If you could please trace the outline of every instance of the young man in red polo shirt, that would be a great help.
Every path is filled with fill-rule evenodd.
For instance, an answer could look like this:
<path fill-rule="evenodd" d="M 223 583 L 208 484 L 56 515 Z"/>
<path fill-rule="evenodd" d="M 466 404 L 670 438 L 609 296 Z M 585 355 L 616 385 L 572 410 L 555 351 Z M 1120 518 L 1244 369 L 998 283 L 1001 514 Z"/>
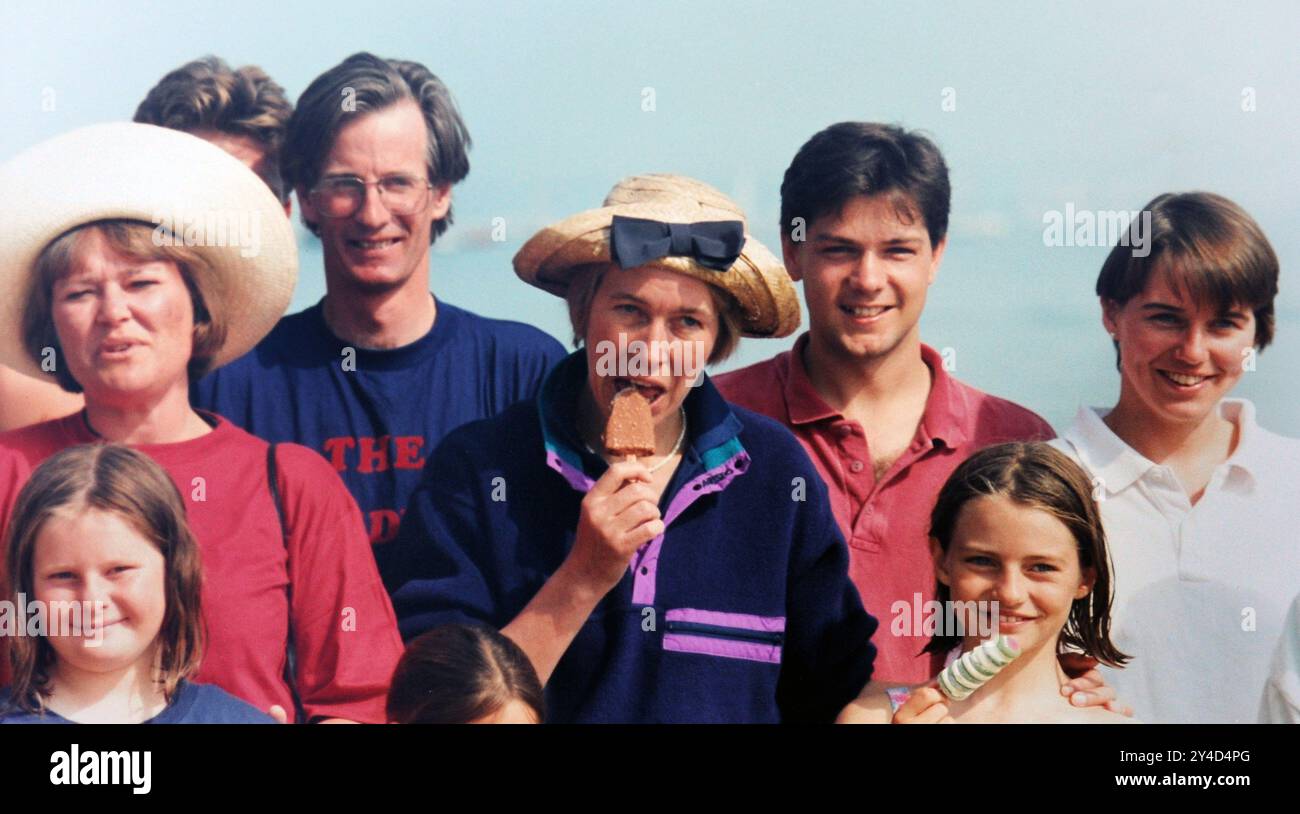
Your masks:
<path fill-rule="evenodd" d="M 790 277 L 803 283 L 811 324 L 792 349 L 769 360 L 714 379 L 726 399 L 781 421 L 799 438 L 829 488 L 834 513 L 851 550 L 850 574 L 868 611 L 882 622 L 877 638 L 876 676 L 899 683 L 923 682 L 943 667 L 921 651 L 928 639 L 914 623 L 914 608 L 934 599 L 935 577 L 928 544 L 929 515 L 941 485 L 961 462 L 980 447 L 1010 440 L 1048 440 L 1055 435 L 1048 423 L 1029 410 L 960 382 L 946 371 L 939 353 L 920 341 L 919 319 L 945 250 L 950 198 L 947 167 L 938 148 L 926 137 L 891 125 L 845 122 L 824 129 L 802 147 L 787 170 L 781 188 L 782 248 Z M 1066 689 L 1077 703 L 1103 703 L 1114 697 L 1093 673 Z"/>

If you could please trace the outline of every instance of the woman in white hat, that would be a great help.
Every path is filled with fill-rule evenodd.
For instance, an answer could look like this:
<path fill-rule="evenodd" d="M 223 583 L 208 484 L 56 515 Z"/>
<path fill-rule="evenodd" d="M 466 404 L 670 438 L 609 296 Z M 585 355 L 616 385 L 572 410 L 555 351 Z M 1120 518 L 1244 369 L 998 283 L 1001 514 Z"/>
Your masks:
<path fill-rule="evenodd" d="M 153 457 L 178 485 L 202 553 L 205 587 L 204 617 L 210 642 L 198 680 L 214 684 L 266 711 L 277 706 L 309 718 L 383 722 L 385 689 L 402 648 L 355 503 L 327 461 L 310 450 L 286 443 L 274 448 L 214 415 L 190 407 L 189 384 L 203 373 L 248 351 L 271 328 L 288 305 L 298 265 L 293 235 L 279 203 L 259 179 L 224 151 L 190 135 L 145 125 L 113 124 L 83 128 L 38 145 L 0 167 L 0 184 L 10 193 L 0 207 L 0 361 L 29 375 L 44 376 L 85 397 L 84 411 L 0 435 L 0 521 L 6 521 L 28 471 L 66 446 L 104 441 L 127 444 Z M 114 574 L 83 588 L 86 601 L 113 587 Z"/>
<path fill-rule="evenodd" d="M 552 370 L 538 398 L 452 433 L 432 456 L 404 517 L 398 540 L 395 604 L 405 636 L 444 622 L 474 620 L 500 627 L 527 652 L 547 688 L 548 720 L 596 722 L 832 720 L 868 681 L 875 652 L 869 639 L 876 626 L 847 577 L 847 552 L 817 473 L 794 437 L 774 421 L 726 403 L 699 368 L 727 356 L 741 336 L 786 336 L 798 326 L 798 302 L 782 265 L 747 232 L 740 207 L 710 186 L 679 176 L 647 175 L 620 181 L 601 206 L 539 231 L 514 257 L 520 278 L 566 299 L 579 349 Z M 648 403 L 648 417 L 609 420 L 615 396 L 631 389 Z"/>

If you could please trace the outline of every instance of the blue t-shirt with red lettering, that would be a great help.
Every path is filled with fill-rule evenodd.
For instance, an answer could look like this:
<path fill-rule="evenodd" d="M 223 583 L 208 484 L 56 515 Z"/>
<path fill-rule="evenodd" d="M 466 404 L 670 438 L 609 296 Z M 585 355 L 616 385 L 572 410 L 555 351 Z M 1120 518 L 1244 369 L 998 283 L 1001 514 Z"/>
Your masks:
<path fill-rule="evenodd" d="M 251 352 L 203 378 L 193 387 L 193 404 L 219 414 L 266 441 L 299 443 L 320 452 L 337 470 L 361 508 L 381 572 L 387 572 L 383 544 L 396 537 L 401 514 L 420 479 L 425 460 L 446 434 L 463 424 L 493 416 L 517 401 L 533 398 L 550 366 L 566 356 L 563 347 L 550 335 L 523 323 L 485 318 L 438 299 L 435 323 L 426 336 L 404 347 L 388 350 L 356 349 L 334 335 L 324 321 L 322 303 L 285 318 Z"/>

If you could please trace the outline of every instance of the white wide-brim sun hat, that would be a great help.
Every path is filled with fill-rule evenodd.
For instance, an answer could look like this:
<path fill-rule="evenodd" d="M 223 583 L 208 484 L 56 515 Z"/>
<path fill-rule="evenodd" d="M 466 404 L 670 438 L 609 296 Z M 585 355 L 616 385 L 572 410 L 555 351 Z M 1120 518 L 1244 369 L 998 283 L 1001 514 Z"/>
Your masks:
<path fill-rule="evenodd" d="M 161 227 L 158 240 L 182 242 L 209 262 L 210 274 L 197 282 L 210 313 L 226 325 L 226 339 L 211 361 L 214 368 L 247 353 L 271 330 L 289 306 L 297 276 L 298 261 L 295 235 L 281 203 L 259 177 L 228 153 L 196 136 L 146 124 L 110 123 L 84 127 L 44 141 L 0 165 L 0 362 L 30 376 L 53 378 L 23 345 L 23 312 L 32 295 L 36 260 L 48 245 L 69 230 L 97 220 L 130 219 Z"/>

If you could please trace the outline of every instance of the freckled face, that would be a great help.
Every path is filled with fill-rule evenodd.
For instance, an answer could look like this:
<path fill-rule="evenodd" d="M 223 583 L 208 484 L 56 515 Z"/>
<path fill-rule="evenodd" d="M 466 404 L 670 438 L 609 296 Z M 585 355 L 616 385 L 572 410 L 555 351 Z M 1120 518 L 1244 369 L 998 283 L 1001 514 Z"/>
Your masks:
<path fill-rule="evenodd" d="M 52 291 L 52 317 L 67 367 L 85 391 L 87 399 L 116 404 L 152 399 L 177 386 L 188 386 L 187 368 L 193 351 L 194 304 L 178 267 L 170 260 L 140 261 L 117 252 L 97 230 L 91 229 L 79 240 L 67 273 L 54 284 Z"/>

